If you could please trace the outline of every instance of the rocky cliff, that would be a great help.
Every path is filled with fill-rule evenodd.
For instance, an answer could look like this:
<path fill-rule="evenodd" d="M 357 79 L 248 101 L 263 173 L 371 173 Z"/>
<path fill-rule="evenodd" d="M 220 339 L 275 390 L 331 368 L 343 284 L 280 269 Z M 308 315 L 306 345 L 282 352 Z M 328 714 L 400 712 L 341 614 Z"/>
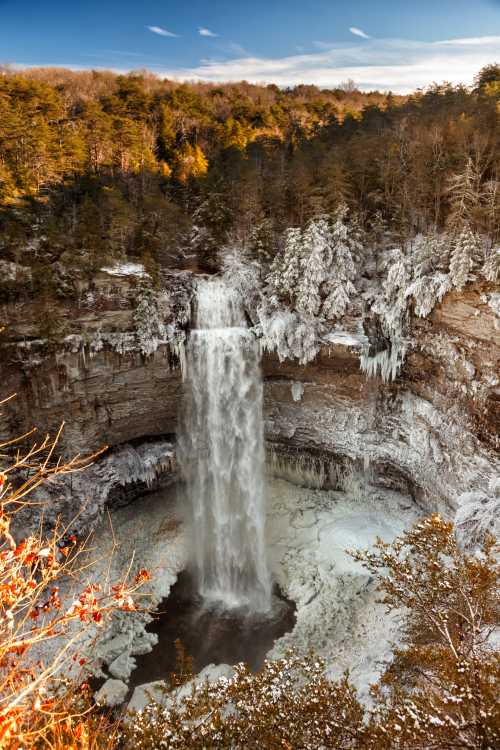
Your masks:
<path fill-rule="evenodd" d="M 447 295 L 428 318 L 414 320 L 412 345 L 400 376 L 392 384 L 368 377 L 359 369 L 363 336 L 336 331 L 326 336 L 318 356 L 308 366 L 280 360 L 273 354 L 264 354 L 266 436 L 276 455 L 291 465 L 305 455 L 318 465 L 354 466 L 369 472 L 371 480 L 393 488 L 403 487 L 428 509 L 441 508 L 450 512 L 460 492 L 484 488 L 499 471 L 498 455 L 500 412 L 500 327 L 496 289 L 483 283 Z M 111 446 L 100 465 L 112 465 L 123 446 L 142 447 L 140 460 L 147 462 L 147 443 L 164 439 L 167 453 L 175 437 L 178 409 L 182 392 L 182 330 L 189 316 L 191 273 L 170 274 L 162 279 L 163 308 L 146 309 L 147 322 L 153 332 L 153 345 L 143 346 L 137 310 L 140 305 L 140 277 L 126 269 L 121 272 L 102 272 L 91 289 L 82 289 L 80 306 L 64 309 L 65 335 L 62 341 L 50 345 L 36 337 L 33 308 L 4 308 L 3 317 L 10 322 L 4 337 L 1 371 L 4 395 L 16 393 L 18 397 L 4 406 L 0 426 L 3 436 L 22 433 L 35 424 L 41 431 L 56 429 L 63 420 L 66 424 L 61 449 L 69 453 L 91 451 L 106 445 Z M 155 447 L 159 473 L 173 471 L 174 461 L 163 461 Z M 136 470 L 133 479 L 123 476 L 123 485 L 139 479 Z M 128 472 L 122 458 L 119 471 Z"/>

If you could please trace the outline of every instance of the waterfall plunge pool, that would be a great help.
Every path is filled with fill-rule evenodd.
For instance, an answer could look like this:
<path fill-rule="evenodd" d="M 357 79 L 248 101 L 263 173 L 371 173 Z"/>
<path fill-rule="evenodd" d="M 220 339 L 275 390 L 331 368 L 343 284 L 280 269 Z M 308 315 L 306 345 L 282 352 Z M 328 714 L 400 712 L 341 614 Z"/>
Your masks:
<path fill-rule="evenodd" d="M 209 661 L 248 661 L 255 669 L 264 658 L 278 658 L 291 648 L 303 653 L 313 649 L 324 658 L 331 676 L 336 677 L 348 668 L 354 681 L 362 691 L 376 678 L 384 658 L 391 654 L 391 644 L 397 637 L 397 626 L 377 601 L 378 596 L 375 585 L 365 571 L 346 554 L 346 548 L 368 548 L 378 535 L 388 542 L 419 517 L 417 508 L 409 495 L 366 484 L 361 492 L 313 489 L 270 477 L 267 482 L 268 506 L 265 537 L 272 577 L 288 601 L 277 598 L 282 611 L 271 617 L 246 618 L 236 611 L 225 613 L 203 606 L 183 572 L 189 568 L 192 544 L 189 505 L 185 486 L 177 485 L 151 494 L 113 512 L 111 518 L 116 546 L 109 577 L 118 578 L 127 568 L 133 554 L 136 567 L 147 567 L 152 574 L 145 606 L 162 613 L 154 622 L 144 613 L 129 613 L 117 617 L 106 631 L 99 634 L 97 643 L 92 642 L 92 650 L 104 663 L 103 676 L 117 678 L 134 685 L 164 677 L 172 670 L 173 643 L 178 637 L 195 658 L 197 668 Z M 102 550 L 110 536 L 109 521 L 103 521 L 95 533 L 95 546 Z"/>
<path fill-rule="evenodd" d="M 158 643 L 150 653 L 138 657 L 137 666 L 131 676 L 130 687 L 166 678 L 176 669 L 176 654 L 175 641 L 180 640 L 186 654 L 193 659 L 194 672 L 198 673 L 209 664 L 234 664 L 245 662 L 253 671 L 257 671 L 263 664 L 267 654 L 272 648 L 276 640 L 293 629 L 295 622 L 295 606 L 282 595 L 279 588 L 275 586 L 270 609 L 267 613 L 253 612 L 246 607 L 228 609 L 220 603 L 206 603 L 198 592 L 196 579 L 187 571 L 183 571 L 172 588 L 169 597 L 161 604 L 155 617 L 148 630 L 158 636 Z"/>

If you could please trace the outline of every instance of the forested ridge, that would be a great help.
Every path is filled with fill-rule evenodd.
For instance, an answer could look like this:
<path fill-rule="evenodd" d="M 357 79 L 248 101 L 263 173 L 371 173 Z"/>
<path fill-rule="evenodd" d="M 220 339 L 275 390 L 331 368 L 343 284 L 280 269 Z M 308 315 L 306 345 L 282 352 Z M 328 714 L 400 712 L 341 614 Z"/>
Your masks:
<path fill-rule="evenodd" d="M 401 242 L 416 234 L 465 225 L 495 242 L 499 235 L 500 189 L 500 66 L 490 65 L 478 74 L 474 87 L 437 85 L 409 96 L 359 92 L 352 83 L 328 91 L 307 85 L 281 91 L 277 86 L 193 84 L 161 80 L 146 72 L 117 75 L 107 72 L 82 72 L 42 69 L 20 72 L 4 69 L 0 77 L 0 252 L 3 259 L 31 269 L 29 284 L 6 278 L 0 284 L 4 302 L 29 294 L 72 295 L 73 277 L 91 278 L 98 268 L 114 259 L 140 259 L 151 272 L 159 265 L 213 269 L 221 247 L 235 245 L 270 260 L 278 253 L 286 228 L 303 227 L 316 216 L 332 216 L 343 205 L 375 245 L 384 236 Z"/>

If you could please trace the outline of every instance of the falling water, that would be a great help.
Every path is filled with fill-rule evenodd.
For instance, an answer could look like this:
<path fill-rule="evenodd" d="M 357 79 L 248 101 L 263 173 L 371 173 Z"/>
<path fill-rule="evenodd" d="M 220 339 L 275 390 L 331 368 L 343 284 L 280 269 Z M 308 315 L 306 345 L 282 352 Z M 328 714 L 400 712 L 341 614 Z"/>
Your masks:
<path fill-rule="evenodd" d="M 227 607 L 247 606 L 256 611 L 265 611 L 270 607 L 271 587 L 266 558 L 264 535 L 265 528 L 264 451 L 262 409 L 262 386 L 259 348 L 254 336 L 246 327 L 242 306 L 236 292 L 221 279 L 198 280 L 195 327 L 191 332 L 187 354 L 187 392 L 180 438 L 180 460 L 192 505 L 194 559 L 200 592 L 206 600 L 220 602 Z"/>

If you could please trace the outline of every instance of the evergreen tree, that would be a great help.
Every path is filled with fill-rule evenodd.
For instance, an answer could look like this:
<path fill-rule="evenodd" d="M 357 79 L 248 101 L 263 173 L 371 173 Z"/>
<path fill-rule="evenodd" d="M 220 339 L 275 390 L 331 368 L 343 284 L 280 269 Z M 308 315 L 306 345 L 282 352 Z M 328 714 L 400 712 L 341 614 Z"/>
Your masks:
<path fill-rule="evenodd" d="M 500 247 L 492 247 L 489 252 L 482 268 L 482 274 L 488 281 L 495 282 L 500 280 Z"/>
<path fill-rule="evenodd" d="M 356 274 L 356 267 L 353 255 L 361 253 L 361 244 L 356 234 L 349 236 L 349 229 L 346 223 L 347 207 L 343 205 L 337 210 L 331 231 L 330 242 L 327 252 L 327 262 L 328 270 L 325 286 L 326 298 L 323 303 L 322 312 L 323 316 L 328 319 L 342 317 L 345 313 L 350 300 L 355 292 L 354 281 Z"/>
<path fill-rule="evenodd" d="M 302 269 L 302 233 L 300 229 L 296 228 L 291 228 L 285 231 L 284 245 L 282 251 L 277 254 L 272 262 L 267 280 L 271 287 L 277 295 L 291 300 L 295 299 L 297 287 Z"/>
<path fill-rule="evenodd" d="M 471 278 L 471 273 L 475 263 L 479 259 L 481 252 L 481 246 L 477 237 L 467 224 L 462 230 L 456 239 L 451 255 L 450 262 L 450 275 L 453 286 L 460 291 Z"/>
<path fill-rule="evenodd" d="M 320 312 L 321 304 L 321 287 L 326 277 L 326 270 L 332 254 L 332 234 L 328 221 L 324 218 L 309 221 L 303 236 L 303 246 L 299 280 L 296 297 L 296 308 L 298 312 L 306 315 L 315 316 Z"/>

